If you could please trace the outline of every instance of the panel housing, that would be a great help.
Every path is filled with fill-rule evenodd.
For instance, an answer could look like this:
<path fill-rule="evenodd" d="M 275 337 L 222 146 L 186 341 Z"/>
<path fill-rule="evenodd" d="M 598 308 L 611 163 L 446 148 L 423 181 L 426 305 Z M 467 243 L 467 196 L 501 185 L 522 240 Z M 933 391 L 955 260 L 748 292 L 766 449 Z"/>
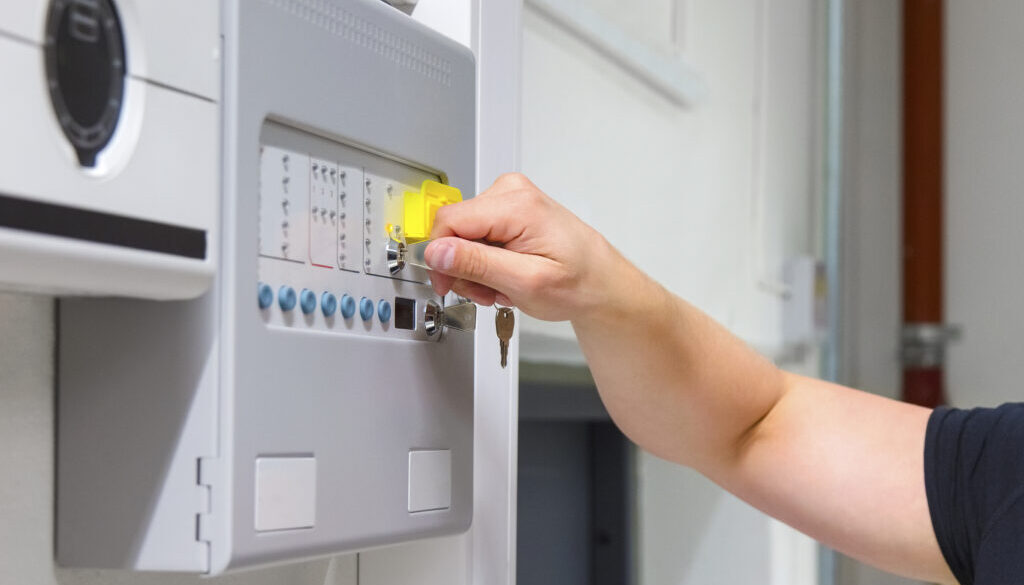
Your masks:
<path fill-rule="evenodd" d="M 394 222 L 394 193 L 432 178 L 471 194 L 475 186 L 475 66 L 472 53 L 377 0 L 233 0 L 224 4 L 223 193 L 219 272 L 211 291 L 192 301 L 163 303 L 85 299 L 60 302 L 57 557 L 65 565 L 213 573 L 294 559 L 352 551 L 467 530 L 472 516 L 474 333 L 450 331 L 429 339 L 423 332 L 421 311 L 426 301 L 453 304 L 433 294 L 425 273 L 407 270 L 394 277 L 382 270 L 388 223 Z M 449 452 L 449 506 L 410 513 L 410 452 Z M 257 461 L 294 460 L 262 495 L 273 498 L 293 485 L 316 496 L 311 527 L 301 498 L 283 497 L 285 508 L 269 510 L 257 494 Z M 444 501 L 435 464 L 416 486 L 433 503 Z M 371 318 L 341 316 L 344 295 L 374 303 Z M 397 327 L 397 314 L 382 316 L 380 301 L 414 307 L 412 328 Z M 286 175 L 290 209 L 286 218 L 279 210 Z M 324 314 L 324 292 L 339 302 L 332 315 Z M 312 312 L 303 312 L 304 289 L 314 293 Z M 257 508 L 263 519 L 282 529 L 257 530 Z M 283 286 L 295 292 L 295 304 L 289 307 Z"/>

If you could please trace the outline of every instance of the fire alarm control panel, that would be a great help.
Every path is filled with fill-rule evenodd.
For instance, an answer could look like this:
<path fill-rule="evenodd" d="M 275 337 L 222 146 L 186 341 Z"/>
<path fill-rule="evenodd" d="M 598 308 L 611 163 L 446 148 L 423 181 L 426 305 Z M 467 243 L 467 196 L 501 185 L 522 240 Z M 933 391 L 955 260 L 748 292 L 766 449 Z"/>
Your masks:
<path fill-rule="evenodd" d="M 0 74 L 4 104 L 0 115 L 0 288 L 62 294 L 118 295 L 158 299 L 196 298 L 213 280 L 219 193 L 219 111 L 221 72 L 218 3 L 205 0 L 5 0 L 0 3 Z"/>
<path fill-rule="evenodd" d="M 163 302 L 73 298 L 60 303 L 57 519 L 57 560 L 64 565 L 215 573 L 272 562 L 349 551 L 466 530 L 472 515 L 474 305 L 433 293 L 427 272 L 413 264 L 396 266 L 389 255 L 397 244 L 411 244 L 404 226 L 427 229 L 438 206 L 469 196 L 475 185 L 475 65 L 472 53 L 379 0 L 231 0 L 224 3 L 223 196 L 217 276 L 209 292 L 194 300 Z"/>

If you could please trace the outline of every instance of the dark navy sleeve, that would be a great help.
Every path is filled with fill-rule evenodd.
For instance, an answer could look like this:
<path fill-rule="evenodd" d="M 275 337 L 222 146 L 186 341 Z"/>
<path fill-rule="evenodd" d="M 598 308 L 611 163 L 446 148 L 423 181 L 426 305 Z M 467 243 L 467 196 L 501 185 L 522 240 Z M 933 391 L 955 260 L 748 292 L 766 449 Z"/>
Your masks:
<path fill-rule="evenodd" d="M 1008 404 L 994 409 L 961 410 L 942 407 L 934 411 L 927 426 L 924 460 L 927 497 L 934 530 L 943 555 L 961 585 L 982 585 L 1003 580 L 989 577 L 1020 566 L 1024 553 L 1020 548 L 1024 531 L 1024 444 L 1024 404 Z"/>

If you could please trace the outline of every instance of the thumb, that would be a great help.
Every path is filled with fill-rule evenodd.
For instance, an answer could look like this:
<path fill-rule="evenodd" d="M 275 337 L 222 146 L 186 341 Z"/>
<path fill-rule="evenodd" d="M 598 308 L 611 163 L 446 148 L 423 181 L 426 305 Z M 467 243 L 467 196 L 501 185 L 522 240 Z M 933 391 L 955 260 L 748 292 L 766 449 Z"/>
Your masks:
<path fill-rule="evenodd" d="M 503 293 L 509 297 L 518 294 L 527 276 L 534 270 L 533 259 L 528 255 L 510 251 L 503 248 L 470 241 L 455 237 L 445 237 L 433 241 L 424 252 L 426 262 L 431 269 L 451 277 L 479 283 Z"/>

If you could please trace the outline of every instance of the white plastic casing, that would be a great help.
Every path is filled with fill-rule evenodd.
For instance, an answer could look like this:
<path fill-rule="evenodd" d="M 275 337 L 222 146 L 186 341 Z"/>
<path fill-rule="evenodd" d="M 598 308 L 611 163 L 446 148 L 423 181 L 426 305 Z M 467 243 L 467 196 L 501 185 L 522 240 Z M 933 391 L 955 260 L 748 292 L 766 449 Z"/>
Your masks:
<path fill-rule="evenodd" d="M 50 2 L 45 0 L 0 0 L 0 78 L 5 79 L 0 122 L 0 195 L 8 211 L 0 220 L 0 288 L 41 292 L 133 296 L 158 299 L 195 297 L 208 288 L 214 274 L 218 215 L 220 143 L 219 107 L 221 70 L 218 3 L 205 0 L 111 0 L 121 24 L 126 56 L 125 96 L 114 136 L 98 156 L 96 167 L 82 167 L 57 121 L 49 94 L 44 65 L 44 34 Z M 175 244 L 183 238 L 195 244 L 185 253 Z M 133 240 L 128 234 L 143 235 Z"/>

